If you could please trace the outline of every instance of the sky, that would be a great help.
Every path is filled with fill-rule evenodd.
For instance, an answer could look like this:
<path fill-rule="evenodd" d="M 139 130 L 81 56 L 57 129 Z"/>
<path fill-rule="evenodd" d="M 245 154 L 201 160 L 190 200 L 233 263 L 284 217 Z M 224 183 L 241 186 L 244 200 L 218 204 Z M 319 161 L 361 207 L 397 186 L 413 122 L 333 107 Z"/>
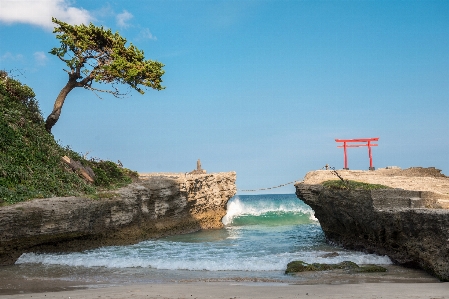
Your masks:
<path fill-rule="evenodd" d="M 412 167 L 436 167 L 449 176 L 449 1 L 268 1 L 169 1 L 136 1 L 0 0 L 0 68 L 9 71 L 17 79 L 33 88 L 44 118 L 50 113 L 57 95 L 68 79 L 63 63 L 48 52 L 59 44 L 53 32 L 52 16 L 71 24 L 90 23 L 117 31 L 131 43 L 145 52 L 145 58 L 164 63 L 163 91 L 149 89 L 142 95 L 123 86 L 128 95 L 119 99 L 107 94 L 98 95 L 78 87 L 67 96 L 60 118 L 52 132 L 61 145 L 67 146 L 87 157 L 121 161 L 125 167 L 141 172 L 188 172 L 196 168 L 197 158 L 208 172 L 236 171 L 238 190 L 267 188 L 302 179 L 307 172 L 323 168 L 327 164 L 338 169 L 343 168 L 343 150 L 337 147 L 336 139 L 379 137 L 378 146 L 373 148 L 373 166 L 380 169 L 387 166 Z M 348 167 L 354 170 L 367 170 L 369 166 L 367 147 L 348 149 Z M 293 184 L 281 188 L 240 194 L 294 193 Z"/>

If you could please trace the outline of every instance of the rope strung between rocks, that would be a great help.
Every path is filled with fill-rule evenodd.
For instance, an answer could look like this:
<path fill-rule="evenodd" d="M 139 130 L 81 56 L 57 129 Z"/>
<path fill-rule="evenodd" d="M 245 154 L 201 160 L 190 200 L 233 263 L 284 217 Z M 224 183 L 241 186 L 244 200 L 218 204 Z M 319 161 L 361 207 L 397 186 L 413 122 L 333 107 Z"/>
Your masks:
<path fill-rule="evenodd" d="M 276 186 L 268 188 L 252 189 L 247 190 L 241 189 L 237 189 L 238 191 L 247 192 L 253 192 L 267 190 L 274 189 L 282 187 L 298 182 L 300 181 L 294 181 L 290 182 Z"/>
<path fill-rule="evenodd" d="M 274 189 L 286 186 L 287 185 L 293 184 L 301 181 L 294 181 L 268 188 L 252 189 L 244 190 L 246 189 L 237 189 L 238 191 L 245 192 L 252 192 L 268 190 Z M 327 164 L 320 169 L 322 169 L 331 170 L 331 173 L 337 176 L 340 180 L 344 181 L 344 180 L 338 173 L 335 169 L 335 168 L 330 166 Z"/>
<path fill-rule="evenodd" d="M 332 174 L 338 177 L 341 181 L 346 183 L 347 185 L 347 180 L 346 180 L 339 174 L 335 168 L 336 167 L 329 166 L 327 163 L 325 166 L 321 168 L 321 170 L 325 169 L 326 170 L 330 170 Z"/>

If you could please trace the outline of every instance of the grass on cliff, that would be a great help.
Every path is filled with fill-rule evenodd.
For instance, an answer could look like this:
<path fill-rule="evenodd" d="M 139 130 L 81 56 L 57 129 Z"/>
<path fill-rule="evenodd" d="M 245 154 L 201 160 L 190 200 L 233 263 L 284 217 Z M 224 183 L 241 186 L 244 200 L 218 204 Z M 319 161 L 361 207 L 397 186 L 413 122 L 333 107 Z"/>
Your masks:
<path fill-rule="evenodd" d="M 14 203 L 35 198 L 42 198 L 58 196 L 76 196 L 89 195 L 94 198 L 98 191 L 116 188 L 127 184 L 137 177 L 137 173 L 127 169 L 119 167 L 113 162 L 105 161 L 86 160 L 79 154 L 66 147 L 60 146 L 44 128 L 44 120 L 41 113 L 34 93 L 32 89 L 16 80 L 9 78 L 6 72 L 0 70 L 0 205 Z M 88 183 L 61 161 L 62 156 L 67 156 L 79 162 L 84 166 L 92 169 L 95 175 L 95 181 L 92 185 Z"/>
<path fill-rule="evenodd" d="M 392 188 L 387 186 L 379 184 L 372 184 L 361 182 L 350 180 L 330 180 L 322 183 L 322 184 L 325 188 L 337 190 L 370 190 L 383 189 L 387 189 Z"/>

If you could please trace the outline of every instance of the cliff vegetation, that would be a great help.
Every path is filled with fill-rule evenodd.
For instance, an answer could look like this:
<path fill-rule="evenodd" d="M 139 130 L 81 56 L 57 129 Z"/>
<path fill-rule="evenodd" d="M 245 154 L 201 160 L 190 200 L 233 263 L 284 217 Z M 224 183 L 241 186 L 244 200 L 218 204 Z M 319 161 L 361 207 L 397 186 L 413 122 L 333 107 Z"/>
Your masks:
<path fill-rule="evenodd" d="M 109 189 L 113 189 L 131 183 L 133 178 L 137 178 L 137 173 L 119 166 L 112 162 L 92 159 L 86 159 L 66 146 L 61 146 L 45 129 L 45 124 L 34 93 L 32 89 L 11 77 L 4 71 L 0 71 L 0 205 L 11 204 L 35 198 L 43 198 L 59 196 L 73 196 L 88 195 L 95 198 L 97 193 Z M 87 169 L 92 170 L 93 182 L 88 182 L 61 159 L 64 155 Z"/>
<path fill-rule="evenodd" d="M 373 184 L 362 182 L 355 181 L 351 180 L 329 180 L 322 183 L 324 187 L 329 189 L 346 190 L 368 190 L 387 189 L 392 188 L 381 184 Z"/>

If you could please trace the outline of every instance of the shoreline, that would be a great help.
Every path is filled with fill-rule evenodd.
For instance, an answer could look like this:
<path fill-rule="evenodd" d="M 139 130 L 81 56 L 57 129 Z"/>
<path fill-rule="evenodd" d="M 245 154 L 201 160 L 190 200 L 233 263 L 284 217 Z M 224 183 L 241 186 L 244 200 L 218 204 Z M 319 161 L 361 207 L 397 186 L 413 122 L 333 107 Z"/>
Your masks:
<path fill-rule="evenodd" d="M 449 298 L 449 282 L 442 282 L 421 270 L 405 268 L 397 265 L 388 265 L 389 271 L 385 273 L 348 274 L 341 271 L 307 272 L 282 277 L 280 270 L 277 278 L 266 272 L 237 271 L 233 272 L 216 271 L 160 270 L 151 267 L 121 268 L 71 266 L 70 271 L 59 266 L 41 266 L 31 263 L 27 266 L 19 265 L 9 266 L 0 273 L 0 298 L 150 298 L 311 298 L 308 296 L 323 298 L 421 298 L 437 299 Z"/>
<path fill-rule="evenodd" d="M 125 298 L 195 298 L 240 299 L 251 298 L 327 298 L 405 298 L 436 298 L 440 299 L 449 298 L 449 283 L 378 283 L 347 284 L 329 285 L 305 285 L 266 283 L 228 282 L 197 282 L 193 283 L 172 283 L 150 284 L 135 284 L 119 286 L 109 286 L 100 288 L 78 289 L 67 290 L 59 292 L 27 293 L 8 295 L 8 298 L 81 298 L 108 298 L 112 299 Z"/>
<path fill-rule="evenodd" d="M 0 274 L 0 297 L 17 298 L 48 298 L 56 297 L 89 298 L 84 296 L 98 293 L 98 290 L 106 290 L 118 288 L 120 292 L 128 292 L 131 287 L 139 288 L 143 286 L 146 290 L 151 287 L 156 289 L 163 285 L 171 285 L 182 286 L 195 285 L 208 286 L 217 284 L 222 285 L 243 285 L 256 287 L 277 286 L 316 286 L 320 288 L 327 288 L 340 285 L 342 286 L 367 285 L 389 285 L 406 285 L 411 286 L 418 285 L 429 286 L 435 284 L 442 284 L 446 286 L 449 294 L 449 283 L 441 283 L 434 277 L 421 270 L 405 268 L 397 265 L 383 265 L 389 271 L 373 273 L 348 273 L 340 270 L 303 272 L 292 275 L 281 274 L 276 277 L 272 275 L 267 275 L 266 271 L 248 273 L 244 271 L 234 271 L 231 276 L 228 271 L 218 271 L 217 276 L 211 276 L 209 271 L 200 271 L 152 270 L 139 269 L 137 273 L 132 270 L 125 270 L 118 268 L 108 269 L 103 267 L 93 268 L 74 267 L 68 274 L 58 267 L 44 267 L 44 273 L 36 263 L 25 267 L 18 265 L 6 267 Z M 165 294 L 166 298 L 176 298 Z M 169 276 L 177 271 L 177 275 Z M 112 298 L 127 298 L 126 297 L 109 297 Z"/>

